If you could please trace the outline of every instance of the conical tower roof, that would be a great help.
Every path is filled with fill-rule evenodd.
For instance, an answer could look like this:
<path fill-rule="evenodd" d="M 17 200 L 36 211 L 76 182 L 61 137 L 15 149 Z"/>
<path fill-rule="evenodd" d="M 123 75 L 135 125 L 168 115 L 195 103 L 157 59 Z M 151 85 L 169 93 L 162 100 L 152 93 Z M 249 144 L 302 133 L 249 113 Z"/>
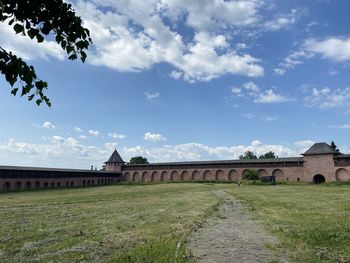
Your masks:
<path fill-rule="evenodd" d="M 125 163 L 119 154 L 116 149 L 114 151 L 108 160 L 109 161 L 104 162 L 107 163 Z"/>

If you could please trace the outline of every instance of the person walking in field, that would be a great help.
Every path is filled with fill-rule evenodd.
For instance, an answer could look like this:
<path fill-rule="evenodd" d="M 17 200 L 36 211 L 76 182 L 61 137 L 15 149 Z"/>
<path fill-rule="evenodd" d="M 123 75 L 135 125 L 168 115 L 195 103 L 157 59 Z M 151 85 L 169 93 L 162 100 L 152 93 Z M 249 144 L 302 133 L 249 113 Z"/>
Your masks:
<path fill-rule="evenodd" d="M 240 187 L 240 182 L 241 181 L 237 180 L 237 185 L 239 189 Z"/>

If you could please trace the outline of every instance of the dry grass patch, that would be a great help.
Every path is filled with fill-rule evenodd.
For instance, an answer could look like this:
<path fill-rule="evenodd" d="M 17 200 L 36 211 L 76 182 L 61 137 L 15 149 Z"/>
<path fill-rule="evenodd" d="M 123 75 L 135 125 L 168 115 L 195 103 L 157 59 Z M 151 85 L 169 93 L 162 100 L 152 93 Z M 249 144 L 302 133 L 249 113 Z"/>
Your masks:
<path fill-rule="evenodd" d="M 228 192 L 240 199 L 249 207 L 256 220 L 267 225 L 268 229 L 282 240 L 282 246 L 289 250 L 296 262 L 350 262 L 350 185 L 301 185 L 254 186 L 250 185 L 242 186 L 241 189 L 231 188 Z"/>
<path fill-rule="evenodd" d="M 210 213 L 219 201 L 210 191 L 229 186 L 201 184 L 160 184 L 158 185 L 122 185 L 87 188 L 21 192 L 0 194 L 0 219 L 2 226 L 0 230 L 0 262 L 181 262 L 186 261 L 183 244 L 184 238 L 191 230 L 202 222 L 204 217 Z"/>

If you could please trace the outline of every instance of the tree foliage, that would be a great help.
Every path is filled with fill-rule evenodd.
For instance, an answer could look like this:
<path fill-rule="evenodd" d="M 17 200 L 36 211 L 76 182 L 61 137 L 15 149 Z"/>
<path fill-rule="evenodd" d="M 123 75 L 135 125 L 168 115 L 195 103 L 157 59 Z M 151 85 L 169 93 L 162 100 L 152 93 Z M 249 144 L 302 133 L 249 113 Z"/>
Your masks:
<path fill-rule="evenodd" d="M 270 151 L 266 153 L 259 156 L 259 159 L 270 159 L 277 158 L 277 157 L 273 151 Z"/>
<path fill-rule="evenodd" d="M 130 160 L 129 164 L 147 164 L 149 163 L 147 159 L 148 158 L 145 158 L 141 156 L 135 156 L 137 157 L 132 157 Z"/>
<path fill-rule="evenodd" d="M 92 41 L 90 35 L 89 30 L 83 27 L 81 18 L 76 15 L 71 4 L 66 3 L 62 0 L 0 0 L 0 21 L 8 24 L 13 27 L 16 34 L 21 34 L 28 37 L 34 41 L 42 43 L 46 37 L 54 38 L 55 40 L 68 55 L 68 60 L 74 60 L 80 58 L 83 63 L 87 56 L 85 53 Z M 44 101 L 48 106 L 52 106 L 49 98 L 44 94 L 48 86 L 47 82 L 39 79 L 33 66 L 28 65 L 19 57 L 0 46 L 0 73 L 4 75 L 6 80 L 11 86 L 11 94 L 16 95 L 21 87 L 21 96 L 27 96 L 30 101 L 36 98 L 36 104 L 39 105 Z"/>
<path fill-rule="evenodd" d="M 255 184 L 258 179 L 259 181 L 260 177 L 259 172 L 256 170 L 251 169 L 247 170 L 244 174 L 244 179 L 253 181 L 253 184 Z"/>
<path fill-rule="evenodd" d="M 330 146 L 336 151 L 339 153 L 340 151 L 337 147 L 337 146 L 334 141 L 332 141 Z"/>
<path fill-rule="evenodd" d="M 240 160 L 251 159 L 257 159 L 257 156 L 251 151 L 247 151 L 243 154 L 245 155 L 240 155 L 239 158 Z"/>

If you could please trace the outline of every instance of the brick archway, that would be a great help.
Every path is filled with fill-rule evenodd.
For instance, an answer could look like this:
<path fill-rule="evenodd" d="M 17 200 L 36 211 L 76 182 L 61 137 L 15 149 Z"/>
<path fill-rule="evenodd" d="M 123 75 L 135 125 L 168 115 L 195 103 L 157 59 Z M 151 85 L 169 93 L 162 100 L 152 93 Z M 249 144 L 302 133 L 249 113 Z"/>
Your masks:
<path fill-rule="evenodd" d="M 155 181 L 160 181 L 159 173 L 156 171 L 154 171 L 151 176 L 151 180 L 152 182 Z"/>
<path fill-rule="evenodd" d="M 321 184 L 326 182 L 326 181 L 325 177 L 321 174 L 316 174 L 315 176 L 314 174 L 313 181 L 315 184 Z"/>
<path fill-rule="evenodd" d="M 201 180 L 200 176 L 200 172 L 198 170 L 194 170 L 192 173 L 192 180 Z"/>
<path fill-rule="evenodd" d="M 132 177 L 132 181 L 135 182 L 139 182 L 140 180 L 140 176 L 138 172 L 134 172 Z"/>
<path fill-rule="evenodd" d="M 212 176 L 212 172 L 209 170 L 205 170 L 203 173 L 203 180 L 213 180 Z"/>
<path fill-rule="evenodd" d="M 11 183 L 9 182 L 5 182 L 3 185 L 2 189 L 5 191 L 10 191 L 11 189 Z"/>
<path fill-rule="evenodd" d="M 181 180 L 185 180 L 186 181 L 191 180 L 190 173 L 186 170 L 182 172 L 181 175 Z"/>
<path fill-rule="evenodd" d="M 131 182 L 132 181 L 132 177 L 130 173 L 128 172 L 127 171 L 124 175 L 125 181 L 127 182 Z M 101 181 L 100 179 L 100 182 L 101 183 L 104 183 L 102 182 Z M 103 178 L 102 180 L 103 181 Z"/>
<path fill-rule="evenodd" d="M 260 177 L 263 177 L 268 176 L 268 172 L 264 169 L 259 169 L 258 172 Z"/>
<path fill-rule="evenodd" d="M 280 169 L 275 169 L 274 171 L 273 169 L 272 176 L 274 176 L 276 180 L 280 180 L 280 181 L 285 179 L 284 176 L 284 172 Z"/>
<path fill-rule="evenodd" d="M 168 172 L 167 171 L 163 171 L 161 174 L 161 181 L 168 181 L 169 180 L 168 176 Z"/>
<path fill-rule="evenodd" d="M 234 170 L 230 170 L 228 174 L 228 180 L 232 181 L 234 180 L 238 180 L 239 178 L 238 172 L 237 171 L 233 169 Z"/>
<path fill-rule="evenodd" d="M 14 189 L 17 190 L 21 190 L 22 188 L 22 183 L 18 181 L 14 184 Z"/>
<path fill-rule="evenodd" d="M 217 170 L 215 176 L 215 180 L 221 181 L 225 181 L 226 177 L 225 179 L 225 174 L 223 170 Z"/>
<path fill-rule="evenodd" d="M 172 171 L 171 173 L 170 180 L 175 181 L 179 180 L 178 176 L 178 172 L 176 171 Z"/>
<path fill-rule="evenodd" d="M 143 182 L 147 182 L 150 181 L 149 173 L 146 171 L 145 170 L 142 174 L 142 180 Z"/>
<path fill-rule="evenodd" d="M 27 181 L 24 186 L 24 189 L 29 190 L 33 187 L 32 186 L 31 182 Z"/>
<path fill-rule="evenodd" d="M 342 182 L 350 181 L 350 175 L 349 171 L 343 168 L 339 168 L 336 172 L 335 175 L 336 173 L 336 180 Z"/>

